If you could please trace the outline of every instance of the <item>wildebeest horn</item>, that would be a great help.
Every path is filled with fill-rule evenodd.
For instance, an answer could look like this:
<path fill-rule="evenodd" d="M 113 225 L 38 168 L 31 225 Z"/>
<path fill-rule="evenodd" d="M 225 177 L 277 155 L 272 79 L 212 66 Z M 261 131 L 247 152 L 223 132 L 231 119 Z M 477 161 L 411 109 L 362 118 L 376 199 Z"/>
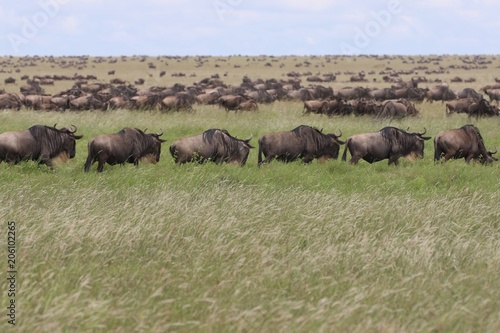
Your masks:
<path fill-rule="evenodd" d="M 492 155 L 495 154 L 499 151 L 498 150 L 497 146 L 495 146 L 495 151 L 494 152 L 490 151 L 488 152 Z"/>
<path fill-rule="evenodd" d="M 249 136 L 251 137 L 245 140 L 242 140 L 248 142 L 253 138 L 253 134 L 252 134 Z"/>
<path fill-rule="evenodd" d="M 425 134 L 426 134 L 427 131 L 425 127 L 424 128 L 424 132 L 419 134 L 421 135 L 419 136 L 421 136 Z"/>
<path fill-rule="evenodd" d="M 53 128 L 56 128 L 57 123 L 56 122 L 53 126 Z"/>
<path fill-rule="evenodd" d="M 338 129 L 340 133 L 337 137 L 341 137 L 343 133 L 342 132 L 340 129 Z"/>
<path fill-rule="evenodd" d="M 77 127 L 76 126 L 72 124 L 70 127 L 69 132 L 71 133 L 75 133 L 77 131 Z"/>
<path fill-rule="evenodd" d="M 160 127 L 161 133 L 158 133 L 156 134 L 158 137 L 163 135 L 164 133 L 163 129 L 161 128 Z"/>
<path fill-rule="evenodd" d="M 146 128 L 142 131 L 145 133 L 146 133 L 148 128 Z"/>

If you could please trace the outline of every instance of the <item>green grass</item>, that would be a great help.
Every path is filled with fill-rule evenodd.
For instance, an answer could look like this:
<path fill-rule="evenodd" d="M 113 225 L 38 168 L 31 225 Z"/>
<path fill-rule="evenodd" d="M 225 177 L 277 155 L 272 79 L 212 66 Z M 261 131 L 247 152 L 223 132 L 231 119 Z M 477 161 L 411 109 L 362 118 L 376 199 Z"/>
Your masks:
<path fill-rule="evenodd" d="M 353 134 L 377 130 L 390 124 L 369 118 L 301 116 L 301 103 L 280 102 L 261 106 L 259 113 L 228 113 L 215 107 L 197 107 L 196 114 L 124 111 L 51 113 L 2 111 L 0 115 L 0 131 L 24 129 L 34 124 L 76 125 L 84 138 L 77 143 L 77 156 L 54 171 L 31 162 L 12 166 L 0 163 L 0 214 L 4 226 L 8 220 L 16 220 L 18 231 L 18 332 L 167 332 L 459 332 L 499 332 L 500 282 L 498 278 L 500 259 L 499 163 L 484 166 L 459 160 L 434 165 L 432 140 L 426 142 L 425 159 L 410 162 L 402 160 L 399 167 L 388 166 L 386 160 L 371 165 L 363 161 L 354 167 L 339 160 L 312 164 L 273 162 L 258 169 L 256 149 L 252 150 L 246 166 L 203 164 L 174 165 L 167 146 L 180 137 L 198 134 L 210 127 L 225 128 L 241 139 L 253 134 L 253 144 L 266 133 L 291 129 L 300 124 L 318 126 L 328 132 L 344 131 L 343 140 Z M 126 125 L 154 131 L 165 130 L 162 157 L 157 165 L 106 166 L 103 174 L 83 172 L 87 141 L 97 134 L 116 132 Z M 421 117 L 389 123 L 399 127 L 421 132 L 425 126 L 432 137 L 441 131 L 473 122 L 479 127 L 489 149 L 500 146 L 499 119 L 472 120 L 462 115 L 445 116 L 442 103 L 422 103 Z M 4 290 L 1 305 L 6 306 Z M 8 326 L 4 317 L 1 327 Z"/>

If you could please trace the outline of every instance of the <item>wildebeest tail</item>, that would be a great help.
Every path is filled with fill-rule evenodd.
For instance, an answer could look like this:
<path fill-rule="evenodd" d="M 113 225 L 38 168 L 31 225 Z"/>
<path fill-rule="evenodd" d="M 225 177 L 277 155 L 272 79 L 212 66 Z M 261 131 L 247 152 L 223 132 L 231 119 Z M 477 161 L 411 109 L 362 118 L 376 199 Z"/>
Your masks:
<path fill-rule="evenodd" d="M 88 144 L 88 156 L 84 166 L 84 172 L 88 172 L 90 169 L 94 161 L 94 158 L 92 150 L 93 150 L 93 141 L 90 141 Z"/>
<path fill-rule="evenodd" d="M 91 166 L 94 161 L 94 156 L 92 156 L 92 140 L 88 145 L 88 152 L 87 161 L 85 161 L 84 171 L 87 172 L 89 172 Z"/>
<path fill-rule="evenodd" d="M 260 140 L 259 139 L 258 146 L 259 144 L 258 157 L 258 164 L 259 166 L 262 162 L 262 145 Z"/>
<path fill-rule="evenodd" d="M 344 161 L 345 162 L 347 157 L 347 153 L 348 147 L 350 143 L 351 138 L 348 138 L 345 143 L 345 146 L 344 151 L 342 157 L 342 161 Z"/>
<path fill-rule="evenodd" d="M 176 147 L 175 143 L 171 145 L 170 144 L 169 150 L 172 157 L 174 158 L 175 162 L 177 162 L 177 154 Z"/>
<path fill-rule="evenodd" d="M 439 139 L 436 139 L 434 143 L 434 151 L 435 149 L 434 157 L 434 161 L 436 162 L 440 160 L 442 152 L 439 141 Z"/>

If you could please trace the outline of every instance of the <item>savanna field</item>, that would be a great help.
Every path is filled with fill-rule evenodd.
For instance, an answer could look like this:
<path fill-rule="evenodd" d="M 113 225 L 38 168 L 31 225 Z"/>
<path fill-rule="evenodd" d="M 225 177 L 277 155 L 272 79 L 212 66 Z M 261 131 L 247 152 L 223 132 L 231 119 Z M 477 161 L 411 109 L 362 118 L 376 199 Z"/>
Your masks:
<path fill-rule="evenodd" d="M 304 124 L 322 128 L 324 133 L 343 131 L 343 140 L 353 134 L 377 131 L 389 125 L 434 136 L 443 130 L 474 124 L 480 129 L 488 150 L 500 146 L 500 117 L 475 119 L 463 114 L 445 115 L 445 104 L 438 102 L 415 103 L 421 115 L 397 120 L 349 116 L 302 115 L 303 102 L 278 100 L 270 104 L 259 104 L 259 112 L 227 112 L 215 105 L 195 105 L 193 112 L 138 111 L 134 110 L 42 112 L 25 109 L 0 111 L 0 132 L 19 130 L 38 124 L 65 126 L 76 125 L 83 138 L 77 142 L 76 157 L 65 163 L 58 163 L 56 172 L 30 161 L 16 165 L 0 164 L 0 214 L 2 221 L 3 276 L 7 275 L 7 221 L 16 221 L 17 260 L 16 327 L 7 324 L 7 279 L 2 283 L 2 332 L 451 332 L 500 332 L 500 161 L 486 166 L 461 159 L 434 164 L 432 140 L 426 141 L 424 159 L 400 161 L 399 167 L 388 166 L 386 161 L 353 165 L 341 161 L 272 163 L 257 168 L 257 148 L 252 150 L 245 166 L 205 164 L 176 165 L 167 148 L 180 137 L 196 135 L 210 128 L 223 128 L 239 138 L 252 136 L 253 147 L 262 135 L 277 131 L 287 131 Z M 292 71 L 316 73 L 374 71 L 367 82 L 350 83 L 348 74 L 339 74 L 334 82 L 322 84 L 335 90 L 346 86 L 389 87 L 378 72 L 387 68 L 408 70 L 420 65 L 407 58 L 339 57 L 248 57 L 217 57 L 195 58 L 149 58 L 143 63 L 132 57 L 108 61 L 64 68 L 45 61 L 19 69 L 4 67 L 0 82 L 10 76 L 17 77 L 17 84 L 0 86 L 8 92 L 19 92 L 21 75 L 63 74 L 95 74 L 98 82 L 110 82 L 109 69 L 130 83 L 143 76 L 146 86 L 171 86 L 176 83 L 190 84 L 217 73 L 226 84 L 238 85 L 246 75 L 253 79 L 287 79 L 286 73 Z M 104 173 L 83 173 L 88 141 L 97 134 L 115 133 L 125 127 L 135 127 L 153 132 L 165 131 L 160 163 L 104 167 Z M 424 64 L 430 69 L 448 69 L 440 73 L 424 75 L 430 80 L 440 79 L 454 90 L 491 84 L 499 74 L 500 58 L 489 56 L 487 68 L 465 69 L 459 56 L 447 56 Z M 53 94 L 71 87 L 71 81 L 58 82 L 44 89 Z M 476 78 L 476 82 L 449 82 L 455 76 Z M 432 87 L 433 81 L 418 85 Z M 171 76 L 182 71 L 186 76 Z"/>

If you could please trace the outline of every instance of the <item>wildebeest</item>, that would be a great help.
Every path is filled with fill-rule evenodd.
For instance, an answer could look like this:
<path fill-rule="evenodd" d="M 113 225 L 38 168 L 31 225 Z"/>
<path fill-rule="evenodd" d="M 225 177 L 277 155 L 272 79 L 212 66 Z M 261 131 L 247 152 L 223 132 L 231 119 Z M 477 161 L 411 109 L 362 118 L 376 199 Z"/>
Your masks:
<path fill-rule="evenodd" d="M 481 161 L 483 163 L 491 162 L 498 159 L 491 156 L 497 152 L 487 151 L 482 137 L 478 128 L 472 125 L 466 125 L 461 128 L 443 131 L 434 137 L 434 147 L 435 151 L 434 160 L 439 161 L 443 155 L 444 156 L 444 160 L 464 158 L 467 163 L 468 163 L 473 159 Z"/>
<path fill-rule="evenodd" d="M 481 99 L 483 100 L 477 101 L 469 106 L 468 110 L 468 114 L 471 118 L 472 116 L 476 117 L 480 117 L 487 116 L 487 117 L 500 116 L 500 110 L 495 106 L 490 104 L 486 99 Z"/>
<path fill-rule="evenodd" d="M 226 96 L 221 96 L 218 100 L 219 106 L 224 108 L 227 111 L 232 110 L 236 110 L 237 106 L 248 99 L 245 96 L 241 95 L 224 95 Z"/>
<path fill-rule="evenodd" d="M 276 158 L 277 160 L 285 162 L 291 162 L 301 158 L 304 163 L 310 163 L 314 158 L 323 159 L 337 159 L 339 153 L 340 145 L 345 143 L 337 139 L 342 135 L 341 131 L 339 135 L 333 134 L 324 134 L 316 128 L 305 125 L 302 125 L 290 131 L 286 132 L 277 132 L 266 134 L 259 139 L 258 165 L 269 162 Z"/>
<path fill-rule="evenodd" d="M 149 157 L 149 160 L 154 163 L 158 162 L 160 158 L 161 148 L 161 144 L 167 140 L 159 139 L 163 133 L 148 133 L 136 128 L 124 128 L 117 133 L 98 135 L 89 141 L 88 146 L 88 156 L 84 166 L 84 171 L 88 172 L 93 163 L 98 162 L 97 172 L 102 172 L 106 162 L 110 165 L 132 163 L 137 167 L 140 160 L 145 157 Z"/>
<path fill-rule="evenodd" d="M 500 89 L 488 89 L 483 91 L 487 94 L 490 99 L 491 102 L 495 100 L 496 100 L 498 104 L 498 102 L 500 99 Z"/>
<path fill-rule="evenodd" d="M 450 115 L 455 112 L 456 113 L 468 113 L 469 107 L 476 102 L 473 98 L 460 98 L 462 99 L 453 100 L 446 103 L 446 115 Z"/>
<path fill-rule="evenodd" d="M 230 135 L 227 130 L 219 129 L 209 129 L 199 135 L 190 137 L 183 138 L 173 143 L 170 147 L 170 152 L 176 163 L 181 164 L 188 162 L 196 161 L 202 163 L 207 161 L 211 161 L 219 164 L 224 163 L 236 163 L 242 166 L 246 163 L 251 147 L 250 142 L 252 136 L 248 139 L 239 139 Z"/>
<path fill-rule="evenodd" d="M 41 125 L 35 125 L 26 130 L 5 132 L 0 135 L 0 162 L 4 161 L 17 164 L 17 162 L 31 160 L 36 161 L 40 164 L 45 164 L 52 169 L 55 169 L 51 159 L 61 156 L 66 159 L 75 157 L 76 140 L 82 138 L 82 136 L 73 134 L 77 131 L 77 127 L 72 125 L 70 129 L 64 128 L 57 129 L 55 124 L 53 127 Z"/>
<path fill-rule="evenodd" d="M 350 137 L 346 140 L 346 144 L 342 159 L 346 162 L 347 150 L 352 154 L 349 163 L 356 165 L 361 158 L 370 163 L 376 162 L 384 159 L 388 159 L 388 165 L 393 164 L 398 165 L 398 158 L 412 155 L 423 159 L 424 153 L 424 142 L 432 137 L 424 137 L 426 130 L 422 133 L 409 133 L 403 130 L 393 127 L 386 127 L 377 132 L 357 134 Z"/>
<path fill-rule="evenodd" d="M 255 100 L 249 100 L 241 103 L 236 107 L 236 111 L 240 110 L 241 111 L 253 111 L 258 110 L 258 106 Z"/>
<path fill-rule="evenodd" d="M 303 114 L 314 113 L 320 114 L 325 113 L 325 112 L 328 106 L 328 101 L 324 100 L 312 100 L 308 101 L 305 101 L 304 104 Z"/>
<path fill-rule="evenodd" d="M 457 98 L 456 94 L 452 91 L 451 90 L 448 85 L 444 83 L 440 85 L 435 87 L 430 88 L 426 93 L 426 97 L 430 102 L 439 100 L 444 101 L 453 100 Z"/>
<path fill-rule="evenodd" d="M 378 118 L 402 118 L 408 116 L 417 116 L 419 113 L 414 104 L 405 99 L 400 99 L 398 100 L 388 100 L 383 103 L 380 109 L 380 111 L 377 115 Z"/>

